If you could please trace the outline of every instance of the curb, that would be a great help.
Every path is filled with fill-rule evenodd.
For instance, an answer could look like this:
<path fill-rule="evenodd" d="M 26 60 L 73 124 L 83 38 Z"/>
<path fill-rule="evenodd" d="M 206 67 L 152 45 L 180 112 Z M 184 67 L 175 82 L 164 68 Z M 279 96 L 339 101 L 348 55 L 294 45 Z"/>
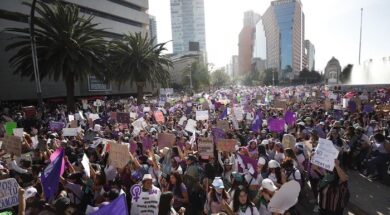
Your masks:
<path fill-rule="evenodd" d="M 352 201 L 350 201 L 347 206 L 347 207 L 350 211 L 354 213 L 354 215 L 371 215 L 371 213 L 365 210 L 356 203 Z"/>

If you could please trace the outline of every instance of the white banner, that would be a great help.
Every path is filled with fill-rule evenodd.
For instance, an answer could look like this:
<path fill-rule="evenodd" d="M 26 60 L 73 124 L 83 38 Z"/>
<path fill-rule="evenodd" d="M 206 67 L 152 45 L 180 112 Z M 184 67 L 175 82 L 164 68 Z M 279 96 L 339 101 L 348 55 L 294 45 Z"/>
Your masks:
<path fill-rule="evenodd" d="M 63 131 L 63 136 L 77 136 L 78 128 L 63 128 L 62 133 Z"/>
<path fill-rule="evenodd" d="M 187 122 L 185 129 L 187 131 L 191 132 L 195 132 L 196 130 L 197 122 L 195 120 L 191 119 L 190 118 Z"/>
<path fill-rule="evenodd" d="M 15 178 L 7 178 L 9 179 L 1 180 L 0 182 L 0 186 L 1 190 L 0 201 L 1 202 L 0 206 L 0 210 L 18 205 L 19 204 L 18 195 L 19 184 L 17 182 Z"/>
<path fill-rule="evenodd" d="M 320 138 L 319 137 L 318 145 L 313 156 L 311 160 L 311 163 L 316 165 L 322 168 L 326 169 L 330 171 L 333 171 L 334 167 L 334 160 L 337 159 L 339 152 L 334 146 L 332 141 Z"/>

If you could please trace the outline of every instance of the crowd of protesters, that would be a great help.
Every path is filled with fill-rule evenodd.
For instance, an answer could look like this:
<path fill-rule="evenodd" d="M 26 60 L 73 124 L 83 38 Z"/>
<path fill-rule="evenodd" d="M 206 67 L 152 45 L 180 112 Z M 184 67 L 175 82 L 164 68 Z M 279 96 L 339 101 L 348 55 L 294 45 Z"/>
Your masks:
<path fill-rule="evenodd" d="M 238 214 L 243 215 L 302 214 L 295 205 L 302 201 L 309 201 L 316 206 L 312 214 L 331 215 L 341 215 L 349 202 L 348 171 L 358 171 L 372 180 L 383 180 L 388 177 L 390 152 L 390 118 L 389 111 L 390 93 L 384 89 L 360 92 L 351 89 L 346 92 L 336 91 L 323 87 L 236 87 L 190 96 L 176 96 L 156 98 L 138 106 L 135 98 L 105 99 L 96 106 L 96 100 L 79 101 L 75 111 L 68 111 L 66 105 L 45 103 L 41 110 L 26 113 L 21 105 L 1 102 L 0 119 L 0 138 L 16 134 L 7 132 L 6 123 L 15 122 L 17 128 L 23 128 L 20 156 L 10 153 L 3 139 L 1 149 L 0 180 L 15 178 L 20 187 L 18 191 L 18 204 L 7 208 L 5 202 L 0 202 L 1 214 L 154 214 L 158 215 L 179 214 Z M 311 162 L 319 142 L 330 140 L 338 152 L 331 171 Z M 119 168 L 111 163 L 112 144 L 128 145 L 128 155 L 123 168 Z M 198 145 L 202 138 L 210 138 L 214 144 L 212 155 L 206 155 Z M 219 140 L 235 140 L 234 150 L 220 150 Z M 161 134 L 173 134 L 176 139 L 171 143 L 158 143 Z M 271 126 L 271 120 L 281 120 L 284 126 L 278 130 Z M 77 135 L 64 135 L 64 128 L 77 128 Z M 199 110 L 208 111 L 207 119 L 196 120 Z M 278 192 L 283 193 L 286 205 L 276 204 Z M 297 185 L 299 189 L 297 195 L 283 192 Z M 197 122 L 191 129 L 187 124 L 190 120 Z M 53 122 L 63 123 L 63 127 L 51 126 Z M 228 127 L 219 127 L 221 121 L 227 122 Z M 156 117 L 156 112 L 162 112 L 163 119 Z M 121 119 L 124 112 L 129 118 Z"/>

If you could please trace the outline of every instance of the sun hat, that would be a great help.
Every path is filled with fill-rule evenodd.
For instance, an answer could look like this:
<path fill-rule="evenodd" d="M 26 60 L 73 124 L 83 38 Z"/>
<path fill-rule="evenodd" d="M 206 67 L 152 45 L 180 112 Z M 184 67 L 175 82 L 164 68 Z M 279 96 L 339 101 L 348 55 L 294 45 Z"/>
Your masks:
<path fill-rule="evenodd" d="M 149 180 L 153 180 L 152 175 L 150 174 L 145 174 L 142 179 L 142 181 Z"/>

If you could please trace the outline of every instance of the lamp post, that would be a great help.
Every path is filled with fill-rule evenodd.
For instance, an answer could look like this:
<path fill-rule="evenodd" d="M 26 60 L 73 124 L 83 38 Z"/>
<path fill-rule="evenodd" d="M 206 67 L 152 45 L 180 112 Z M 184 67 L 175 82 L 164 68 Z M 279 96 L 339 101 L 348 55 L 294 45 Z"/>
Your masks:
<path fill-rule="evenodd" d="M 38 103 L 38 108 L 42 108 L 42 92 L 41 87 L 39 70 L 38 63 L 36 48 L 34 30 L 34 16 L 35 10 L 36 0 L 33 0 L 32 2 L 30 14 L 30 38 L 31 42 L 32 58 L 36 87 Z"/>

